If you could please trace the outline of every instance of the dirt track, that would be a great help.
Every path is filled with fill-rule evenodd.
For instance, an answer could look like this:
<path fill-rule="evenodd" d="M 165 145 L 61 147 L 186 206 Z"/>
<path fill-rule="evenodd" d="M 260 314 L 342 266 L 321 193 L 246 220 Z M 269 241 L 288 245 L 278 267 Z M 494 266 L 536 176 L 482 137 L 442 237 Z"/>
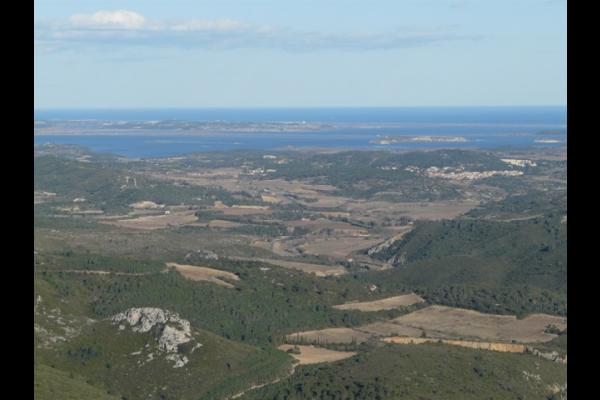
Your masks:
<path fill-rule="evenodd" d="M 294 374 L 296 368 L 296 364 L 292 364 L 286 375 L 282 377 L 277 378 L 271 381 L 260 384 L 255 384 L 240 392 L 239 392 L 232 396 L 227 398 L 228 399 L 234 399 L 242 397 L 243 395 L 249 391 L 261 388 L 265 386 L 277 383 L 284 379 L 286 379 Z"/>

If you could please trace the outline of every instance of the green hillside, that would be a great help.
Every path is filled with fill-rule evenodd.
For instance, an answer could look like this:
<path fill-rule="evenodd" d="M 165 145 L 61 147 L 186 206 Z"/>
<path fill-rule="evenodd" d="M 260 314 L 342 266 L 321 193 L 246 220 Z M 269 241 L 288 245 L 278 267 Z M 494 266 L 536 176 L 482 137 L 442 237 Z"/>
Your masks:
<path fill-rule="evenodd" d="M 91 385 L 86 382 L 86 379 L 71 373 L 66 372 L 43 364 L 34 363 L 34 398 L 37 400 L 79 400 L 83 399 L 96 400 L 120 400 L 118 396 L 109 394 L 107 391 Z"/>
<path fill-rule="evenodd" d="M 527 399 L 549 399 L 552 395 L 552 387 L 566 384 L 566 366 L 527 355 L 473 350 L 437 344 L 417 345 L 364 345 L 359 355 L 346 360 L 328 364 L 319 364 L 301 367 L 290 380 L 247 393 L 244 399 L 268 400 L 317 399 L 404 399 L 408 400 Z"/>

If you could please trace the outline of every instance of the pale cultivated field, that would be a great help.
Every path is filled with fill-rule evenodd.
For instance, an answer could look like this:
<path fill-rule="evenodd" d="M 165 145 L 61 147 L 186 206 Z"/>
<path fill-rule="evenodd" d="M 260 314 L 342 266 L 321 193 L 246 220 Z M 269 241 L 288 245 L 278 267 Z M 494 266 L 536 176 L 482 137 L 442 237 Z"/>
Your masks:
<path fill-rule="evenodd" d="M 440 343 L 469 348 L 479 349 L 503 352 L 522 353 L 526 351 L 527 347 L 522 344 L 517 344 L 493 342 L 483 342 L 459 340 L 439 339 L 407 337 L 389 337 L 382 340 L 388 343 L 401 344 L 412 344 L 435 343 L 442 342 Z"/>
<path fill-rule="evenodd" d="M 550 341 L 557 336 L 544 332 L 547 326 L 551 324 L 562 330 L 568 326 L 565 318 L 542 314 L 532 314 L 521 320 L 517 320 L 515 316 L 485 314 L 470 310 L 441 306 L 430 306 L 388 321 L 383 321 L 352 328 L 333 328 L 295 333 L 287 336 L 287 340 L 293 343 L 301 339 L 310 343 L 350 343 L 353 339 L 357 342 L 363 342 L 372 337 L 400 336 L 405 337 L 420 337 L 424 332 L 428 338 L 466 341 L 510 343 L 515 342 L 522 344 Z"/>
<path fill-rule="evenodd" d="M 358 331 L 366 333 L 372 336 L 380 337 L 391 336 L 420 336 L 423 331 L 419 329 L 403 326 L 389 322 L 385 322 L 377 322 L 361 326 L 353 329 Z"/>
<path fill-rule="evenodd" d="M 114 271 L 98 270 L 51 270 L 48 272 L 57 272 L 68 273 L 81 274 L 102 275 L 106 275 L 129 276 L 140 276 L 151 275 L 157 272 L 136 273 L 118 272 Z"/>
<path fill-rule="evenodd" d="M 336 351 L 323 348 L 320 348 L 313 346 L 298 345 L 298 346 L 284 344 L 277 348 L 281 350 L 286 351 L 295 347 L 300 350 L 300 354 L 288 353 L 294 358 L 299 361 L 299 364 L 313 364 L 327 362 L 334 362 L 351 357 L 357 354 L 356 352 L 350 352 Z"/>
<path fill-rule="evenodd" d="M 288 251 L 284 242 L 280 239 L 270 241 L 266 240 L 255 240 L 251 242 L 251 246 L 262 249 L 270 251 L 275 254 L 281 256 L 285 257 L 292 256 L 296 256 L 297 254 L 293 252 Z"/>
<path fill-rule="evenodd" d="M 311 273 L 317 276 L 336 276 L 345 274 L 347 271 L 341 266 L 335 266 L 291 261 L 271 259 L 257 258 L 231 257 L 232 259 L 250 261 L 255 261 L 285 268 L 299 270 L 306 273 Z"/>
<path fill-rule="evenodd" d="M 239 205 L 235 204 L 230 207 L 231 208 L 236 209 L 255 210 L 269 210 L 269 207 L 267 206 L 255 205 Z"/>
<path fill-rule="evenodd" d="M 362 332 L 351 328 L 327 328 L 327 329 L 307 331 L 291 334 L 286 336 L 286 341 L 293 343 L 300 342 L 321 344 L 328 343 L 353 343 L 351 342 L 359 343 L 366 342 L 372 335 L 366 332 Z"/>
<path fill-rule="evenodd" d="M 168 268 L 173 268 L 175 269 L 186 278 L 197 281 L 204 281 L 213 283 L 230 288 L 235 287 L 230 283 L 224 280 L 236 281 L 240 280 L 238 276 L 230 272 L 204 267 L 180 264 L 170 262 L 166 264 Z"/>
<path fill-rule="evenodd" d="M 315 190 L 321 192 L 332 192 L 336 190 L 336 187 L 332 185 L 324 184 L 315 184 L 308 182 L 304 182 L 302 187 L 305 188 L 310 188 L 311 190 Z"/>
<path fill-rule="evenodd" d="M 300 197 L 313 198 L 326 195 L 322 192 L 328 192 L 333 191 L 337 188 L 329 185 L 312 184 L 304 181 L 296 181 L 292 182 L 281 179 L 273 179 L 255 180 L 246 178 L 241 180 L 240 184 L 247 190 L 253 190 L 268 191 L 280 194 L 292 194 Z"/>
<path fill-rule="evenodd" d="M 220 220 L 216 219 L 218 220 L 212 220 L 207 223 L 206 226 L 210 228 L 222 228 L 224 229 L 237 227 L 242 225 L 242 224 L 231 221 L 224 220 Z"/>
<path fill-rule="evenodd" d="M 187 212 L 183 213 L 175 213 L 159 215 L 149 215 L 131 219 L 109 220 L 107 219 L 99 221 L 103 223 L 115 225 L 124 228 L 147 230 L 162 229 L 171 226 L 177 226 L 184 225 L 196 222 L 197 218 L 194 214 L 194 212 Z"/>
<path fill-rule="evenodd" d="M 379 218 L 387 216 L 391 213 L 395 215 L 403 215 L 413 219 L 433 219 L 433 220 L 454 218 L 477 206 L 479 202 L 471 201 L 455 202 L 457 201 L 423 203 L 413 202 L 400 203 L 382 200 L 356 200 L 330 194 L 337 189 L 330 185 L 312 184 L 306 181 L 287 181 L 283 179 L 256 179 L 243 175 L 241 169 L 231 168 L 223 168 L 197 173 L 162 174 L 153 176 L 168 180 L 185 181 L 193 185 L 206 186 L 217 186 L 230 191 L 244 191 L 258 195 L 264 196 L 264 201 L 287 203 L 291 201 L 296 201 L 310 208 L 332 208 L 341 207 L 341 210 L 331 210 L 332 215 L 370 214 L 374 218 Z M 249 213 L 227 209 L 227 215 L 244 215 Z M 297 200 L 292 200 L 288 196 L 296 196 Z M 309 199 L 317 201 L 306 201 Z"/>
<path fill-rule="evenodd" d="M 335 233 L 331 235 L 315 234 L 306 235 L 301 238 L 284 238 L 267 241 L 263 240 L 256 240 L 252 242 L 252 246 L 270 251 L 280 256 L 298 256 L 302 253 L 313 255 L 320 255 L 346 260 L 350 254 L 360 250 L 369 248 L 381 242 L 383 238 L 376 236 L 367 237 L 340 235 Z M 354 231 L 359 234 L 359 231 Z"/>
<path fill-rule="evenodd" d="M 204 186 L 208 185 L 219 186 L 227 190 L 234 191 L 242 190 L 251 193 L 265 193 L 282 203 L 288 203 L 291 201 L 296 201 L 309 207 L 315 207 L 334 208 L 345 204 L 348 200 L 348 198 L 327 194 L 337 189 L 333 186 L 329 185 L 313 184 L 303 181 L 295 181 L 291 182 L 283 179 L 253 179 L 247 176 L 240 176 L 239 178 L 231 179 L 213 179 L 204 177 L 201 180 L 196 177 L 189 179 L 190 183 Z M 286 196 L 296 196 L 298 200 L 290 200 Z M 307 199 L 315 199 L 318 201 L 307 201 Z M 263 201 L 271 202 L 268 199 Z"/>
<path fill-rule="evenodd" d="M 390 297 L 374 301 L 347 303 L 333 306 L 333 308 L 344 310 L 374 311 L 387 310 L 403 307 L 423 302 L 425 300 L 413 293 Z"/>
<path fill-rule="evenodd" d="M 379 220 L 390 215 L 405 216 L 414 220 L 419 219 L 437 220 L 442 219 L 451 219 L 463 214 L 480 203 L 473 201 L 467 201 L 459 202 L 455 201 L 422 203 L 414 202 L 401 203 L 383 200 L 356 200 L 331 194 L 337 189 L 333 186 L 313 184 L 306 181 L 287 181 L 283 179 L 257 179 L 243 174 L 241 169 L 229 168 L 224 168 L 198 173 L 181 173 L 156 176 L 165 179 L 179 181 L 186 181 L 191 184 L 202 186 L 217 186 L 230 191 L 245 191 L 254 195 L 262 197 L 264 202 L 285 204 L 292 202 L 297 202 L 309 208 L 329 208 L 331 216 L 360 216 L 367 219 Z M 225 215 L 237 216 L 257 214 L 269 214 L 270 210 L 259 211 L 255 209 L 229 207 L 214 207 L 222 210 Z M 307 224 L 312 229 L 313 224 Z M 358 229 L 354 227 L 347 229 Z"/>
<path fill-rule="evenodd" d="M 192 185 L 205 186 L 221 187 L 229 186 L 232 188 L 236 188 L 236 183 L 242 170 L 235 168 L 218 168 L 203 171 L 203 172 L 180 173 L 158 174 L 150 174 L 151 177 L 172 181 L 185 181 Z"/>
<path fill-rule="evenodd" d="M 430 220 L 451 219 L 456 217 L 465 213 L 479 204 L 479 202 L 471 201 L 456 202 L 456 201 L 421 203 L 418 202 L 396 203 L 385 201 L 353 201 L 348 203 L 345 207 L 348 211 L 367 214 L 376 217 L 389 216 L 387 215 L 405 216 L 415 220 L 420 219 Z"/>
<path fill-rule="evenodd" d="M 338 221 L 334 221 L 327 219 L 323 218 L 319 218 L 315 220 L 297 220 L 293 221 L 285 222 L 286 226 L 293 227 L 302 227 L 314 231 L 318 231 L 322 230 L 329 229 L 336 231 L 349 232 L 362 233 L 366 234 L 367 230 L 363 228 L 358 227 L 345 222 Z"/>
<path fill-rule="evenodd" d="M 331 218 L 340 217 L 349 217 L 351 214 L 349 212 L 331 211 L 322 211 L 324 212 L 320 212 L 320 214 L 326 217 L 333 217 Z"/>
<path fill-rule="evenodd" d="M 280 197 L 269 195 L 261 195 L 261 199 L 263 202 L 272 203 L 274 204 L 279 203 L 283 200 L 279 198 Z"/>
<path fill-rule="evenodd" d="M 320 194 L 316 194 L 318 195 L 307 197 L 311 199 L 316 199 L 316 201 L 300 201 L 298 202 L 308 207 L 315 208 L 335 208 L 343 205 L 347 203 L 348 199 L 343 197 L 326 195 Z"/>
<path fill-rule="evenodd" d="M 435 305 L 425 308 L 392 320 L 395 324 L 420 329 L 426 331 L 427 335 L 448 338 L 471 338 L 492 341 L 509 342 L 513 340 L 522 343 L 543 342 L 551 340 L 557 336 L 543 332 L 547 326 L 552 324 L 563 330 L 568 326 L 565 318 L 542 314 L 532 314 L 521 320 L 517 320 L 515 316 L 484 314 L 475 311 Z"/>
<path fill-rule="evenodd" d="M 323 192 L 329 192 L 335 190 L 335 187 L 328 185 L 312 184 L 308 182 L 300 181 L 290 182 L 283 179 L 254 179 L 249 176 L 242 175 L 242 170 L 237 168 L 219 168 L 208 171 L 189 173 L 165 174 L 152 174 L 153 177 L 167 180 L 178 181 L 184 181 L 193 185 L 219 187 L 231 191 L 246 191 L 252 193 L 266 192 L 277 197 L 279 200 L 286 201 L 281 196 L 288 194 L 306 198 L 316 198 L 323 196 Z"/>

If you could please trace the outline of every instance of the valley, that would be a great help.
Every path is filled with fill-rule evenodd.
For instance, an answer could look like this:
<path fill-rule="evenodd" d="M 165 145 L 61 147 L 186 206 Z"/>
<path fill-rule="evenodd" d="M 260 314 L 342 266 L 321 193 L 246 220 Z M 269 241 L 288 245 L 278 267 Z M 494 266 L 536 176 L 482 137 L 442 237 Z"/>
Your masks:
<path fill-rule="evenodd" d="M 278 150 L 193 153 L 177 157 L 134 159 L 94 153 L 80 147 L 35 146 L 34 213 L 34 311 L 36 376 L 55 383 L 38 390 L 65 390 L 65 398 L 189 399 L 340 398 L 424 398 L 481 398 L 482 394 L 540 398 L 566 391 L 567 282 L 566 237 L 566 155 L 556 152 L 511 150 L 351 151 L 303 152 Z M 459 383 L 441 364 L 463 371 Z"/>

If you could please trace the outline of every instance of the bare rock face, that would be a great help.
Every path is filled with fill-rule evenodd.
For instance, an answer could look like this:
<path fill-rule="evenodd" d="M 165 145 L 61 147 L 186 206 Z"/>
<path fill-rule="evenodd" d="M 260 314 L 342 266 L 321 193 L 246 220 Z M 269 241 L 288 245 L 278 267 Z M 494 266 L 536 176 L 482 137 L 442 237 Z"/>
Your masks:
<path fill-rule="evenodd" d="M 167 353 L 166 359 L 174 362 L 174 368 L 182 367 L 189 361 L 187 357 L 179 354 L 179 345 L 192 341 L 193 338 L 189 321 L 183 319 L 176 313 L 158 308 L 146 307 L 142 308 L 131 308 L 121 313 L 114 315 L 110 320 L 115 324 L 119 324 L 120 331 L 124 324 L 128 324 L 133 332 L 142 333 L 150 332 L 157 325 L 160 334 L 157 340 L 159 351 Z"/>
<path fill-rule="evenodd" d="M 166 360 L 167 359 L 174 362 L 174 364 L 173 368 L 180 368 L 184 366 L 188 363 L 189 359 L 185 356 L 177 354 L 170 354 L 166 356 Z"/>
<path fill-rule="evenodd" d="M 38 347 L 43 348 L 50 348 L 57 344 L 66 342 L 79 335 L 84 327 L 89 326 L 97 321 L 84 317 L 68 315 L 64 315 L 60 308 L 50 308 L 40 295 L 35 298 L 34 309 L 34 330 L 36 338 L 39 340 Z"/>
<path fill-rule="evenodd" d="M 158 204 L 152 201 L 141 201 L 136 203 L 130 204 L 130 207 L 136 209 L 144 210 L 149 209 L 157 209 L 166 207 L 162 204 Z"/>
<path fill-rule="evenodd" d="M 559 399 L 563 400 L 567 400 L 567 383 L 563 384 L 565 385 L 559 385 L 561 384 L 554 383 L 548 387 L 550 391 L 554 394 L 558 396 Z"/>
<path fill-rule="evenodd" d="M 110 319 L 114 322 L 126 321 L 131 326 L 133 331 L 142 333 L 149 332 L 156 324 L 164 324 L 171 319 L 171 312 L 163 310 L 159 308 L 153 308 L 148 307 L 144 308 L 131 308 L 123 312 L 116 315 Z M 176 319 L 179 319 L 177 315 Z"/>
<path fill-rule="evenodd" d="M 166 325 L 163 330 L 162 334 L 159 339 L 159 349 L 169 352 L 176 352 L 178 349 L 178 345 L 184 343 L 191 341 L 191 336 L 189 326 L 189 322 L 187 325 L 187 329 L 178 329 L 171 326 Z"/>
<path fill-rule="evenodd" d="M 557 363 L 567 364 L 567 358 L 566 354 L 564 358 L 560 356 L 558 352 L 554 351 L 548 352 L 545 353 L 534 348 L 530 348 L 528 347 L 527 351 L 535 355 Z"/>

